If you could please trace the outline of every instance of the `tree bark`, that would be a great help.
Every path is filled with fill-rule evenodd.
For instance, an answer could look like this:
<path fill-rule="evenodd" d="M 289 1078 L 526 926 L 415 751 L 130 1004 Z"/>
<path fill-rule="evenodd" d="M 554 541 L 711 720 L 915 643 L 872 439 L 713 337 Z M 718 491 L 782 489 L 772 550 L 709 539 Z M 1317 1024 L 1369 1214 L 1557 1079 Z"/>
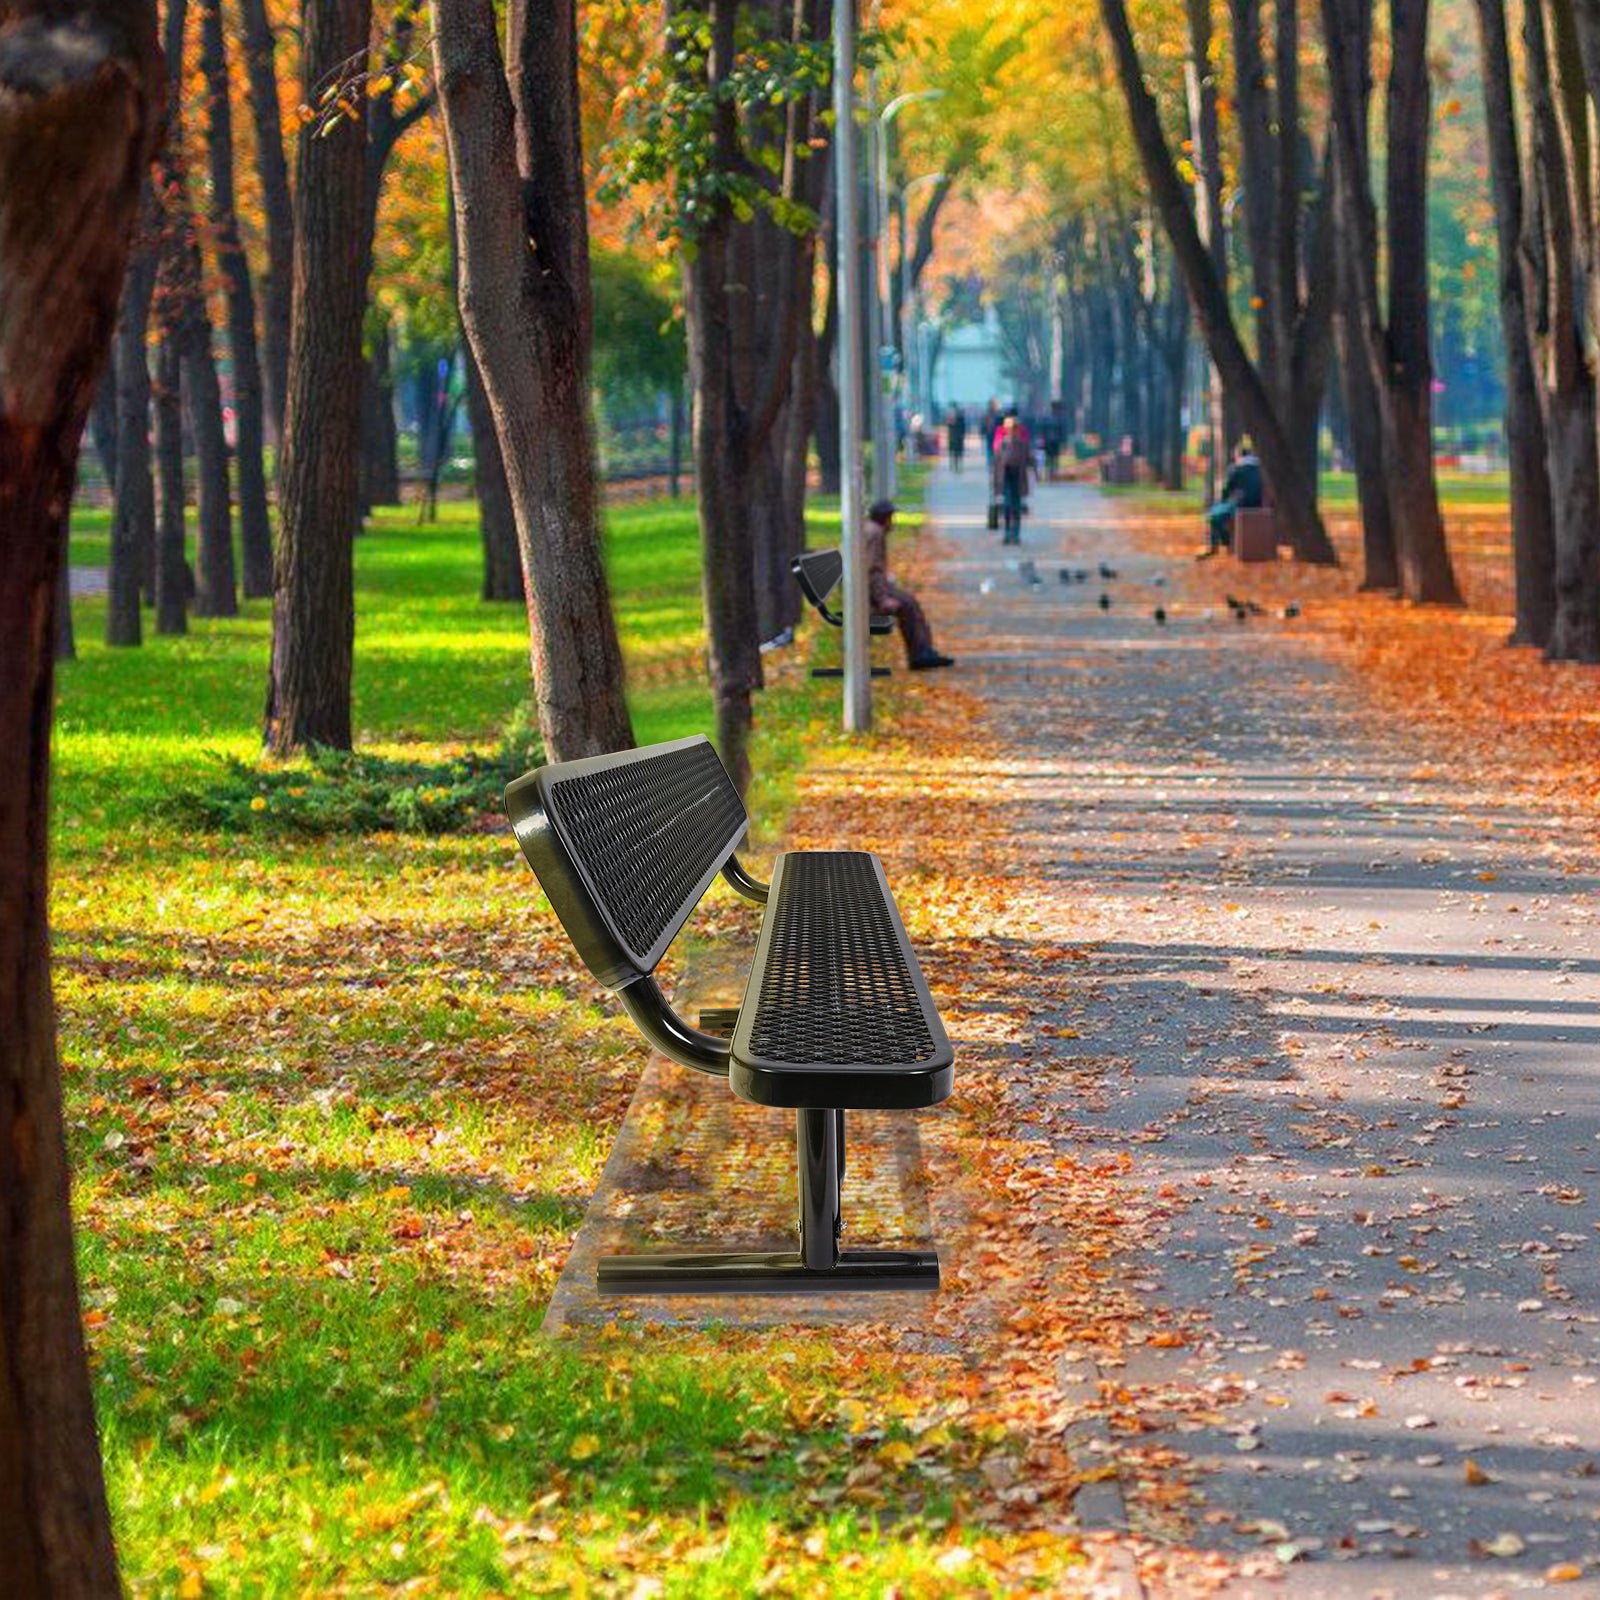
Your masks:
<path fill-rule="evenodd" d="M 814 429 L 822 493 L 838 496 L 842 486 L 839 398 L 834 369 L 837 341 L 837 277 L 836 234 L 830 229 L 827 235 L 827 290 L 823 323 L 817 338 L 815 365 Z"/>
<path fill-rule="evenodd" d="M 307 99 L 316 102 L 326 85 L 339 83 L 339 109 L 324 112 L 335 120 L 299 139 L 295 188 L 294 317 L 290 349 L 288 401 L 279 487 L 280 523 L 275 576 L 271 673 L 264 732 L 267 749 L 280 756 L 310 745 L 351 748 L 351 684 L 354 632 L 352 542 L 358 525 L 362 352 L 369 255 L 362 228 L 352 224 L 362 216 L 367 188 L 365 98 L 359 79 L 366 65 L 372 0 L 305 0 L 303 70 Z"/>
<path fill-rule="evenodd" d="M 1228 241 L 1223 199 L 1224 178 L 1218 85 L 1212 58 L 1213 25 L 1211 0 L 1185 0 L 1190 44 L 1185 71 L 1191 142 L 1195 169 L 1194 189 L 1197 230 L 1210 255 L 1217 282 L 1226 295 L 1228 284 Z M 1209 504 L 1220 494 L 1220 470 L 1231 454 L 1234 441 L 1222 382 L 1215 366 L 1207 356 L 1208 447 L 1205 492 Z"/>
<path fill-rule="evenodd" d="M 182 415 L 181 362 L 175 342 L 170 336 L 161 342 L 157 361 L 158 373 L 155 389 L 156 445 L 160 491 L 156 544 L 155 604 L 157 633 L 166 634 L 186 633 L 189 579 L 185 556 L 185 515 L 186 499 Z"/>
<path fill-rule="evenodd" d="M 474 448 L 474 490 L 478 501 L 484 562 L 481 596 L 485 601 L 525 601 L 525 595 L 514 508 L 494 420 L 479 366 L 463 329 L 467 408 Z"/>
<path fill-rule="evenodd" d="M 395 506 L 401 503 L 398 430 L 395 419 L 391 329 L 387 318 L 373 314 L 368 320 L 370 349 L 363 363 L 362 419 L 362 509 L 364 514 L 377 505 Z"/>
<path fill-rule="evenodd" d="M 1341 387 L 1344 398 L 1362 527 L 1363 555 L 1362 590 L 1398 593 L 1400 582 L 1384 457 L 1381 402 L 1368 356 L 1355 280 L 1354 241 L 1348 236 L 1340 241 L 1340 305 L 1336 325 Z"/>
<path fill-rule="evenodd" d="M 265 461 L 265 418 L 262 374 L 257 342 L 255 300 L 249 267 L 239 230 L 234 187 L 234 153 L 227 53 L 221 0 L 201 0 L 201 63 L 207 86 L 207 147 L 210 181 L 210 220 L 219 271 L 225 288 L 236 423 L 235 456 L 237 467 L 244 598 L 266 598 L 272 593 L 272 549 Z"/>
<path fill-rule="evenodd" d="M 545 753 L 556 762 L 632 746 L 621 655 L 603 561 L 589 378 L 591 323 L 587 233 L 577 96 L 575 0 L 530 7 L 514 0 L 510 30 L 512 78 L 508 83 L 492 0 L 433 0 L 433 44 L 461 252 L 460 311 L 487 390 L 515 511 L 528 605 L 535 698 Z"/>
<path fill-rule="evenodd" d="M 167 136 L 157 167 L 158 195 L 162 205 L 164 241 L 159 304 L 161 325 L 175 333 L 183 368 L 184 399 L 197 459 L 196 615 L 221 618 L 237 614 L 228 455 L 198 232 L 188 193 L 182 99 L 187 0 L 168 0 L 164 28 L 169 87 Z"/>
<path fill-rule="evenodd" d="M 1384 308 L 1379 281 L 1377 212 L 1371 186 L 1369 135 L 1371 75 L 1372 0 L 1324 0 L 1323 8 L 1341 208 L 1362 335 L 1380 404 L 1384 454 L 1401 589 L 1413 601 L 1460 603 L 1438 504 L 1432 437 L 1432 370 L 1428 331 L 1426 187 L 1430 107 L 1426 51 L 1427 0 L 1391 0 L 1392 55 L 1387 104 L 1388 147 L 1386 213 L 1389 300 Z"/>
<path fill-rule="evenodd" d="M 1583 346 L 1579 218 L 1588 181 L 1582 99 L 1574 112 L 1570 99 L 1572 65 L 1562 61 L 1560 36 L 1552 37 L 1550 0 L 1524 6 L 1524 51 L 1528 80 L 1532 157 L 1538 200 L 1524 231 L 1524 252 L 1538 285 L 1533 333 L 1543 374 L 1541 397 L 1552 500 L 1554 540 L 1554 611 L 1545 653 L 1551 660 L 1600 661 L 1600 553 L 1597 549 L 1597 527 L 1600 523 L 1600 461 L 1597 457 L 1595 379 Z"/>
<path fill-rule="evenodd" d="M 1521 253 L 1524 224 L 1524 185 L 1516 132 L 1518 121 L 1503 0 L 1476 0 L 1488 141 L 1498 245 L 1498 299 L 1506 362 L 1505 431 L 1508 445 L 1515 586 L 1515 620 L 1509 643 L 1544 648 L 1549 642 L 1554 616 L 1554 546 L 1553 513 L 1543 420 L 1540 410 Z"/>
<path fill-rule="evenodd" d="M 1225 291 L 1218 282 L 1209 253 L 1198 232 L 1185 187 L 1175 167 L 1163 131 L 1159 110 L 1147 87 L 1124 0 L 1101 0 L 1101 9 L 1114 50 L 1117 72 L 1154 205 L 1170 240 L 1201 329 L 1225 385 L 1233 395 L 1242 424 L 1254 434 L 1266 474 L 1272 482 L 1280 520 L 1299 560 L 1334 565 L 1338 558 L 1317 510 L 1314 484 L 1307 483 L 1294 444 L 1279 419 L 1271 395 L 1240 341 Z"/>
<path fill-rule="evenodd" d="M 55 607 L 70 500 L 85 420 L 108 350 L 144 174 L 154 147 L 165 97 L 151 9 L 132 0 L 81 0 L 69 9 L 49 0 L 8 0 L 0 42 L 0 529 L 0 638 L 5 639 L 6 669 L 0 676 L 0 740 L 10 754 L 0 781 L 0 1568 L 8 1593 L 51 1600 L 116 1595 L 120 1589 L 99 1451 L 77 1283 L 49 960 L 48 893 L 49 773 Z"/>
<path fill-rule="evenodd" d="M 142 643 L 140 600 L 143 550 L 154 542 L 155 503 L 149 453 L 150 381 L 147 351 L 147 334 L 160 257 L 159 213 L 147 180 L 139 210 L 138 242 L 124 282 L 116 336 L 117 425 L 118 429 L 116 486 L 108 559 L 108 595 L 104 638 L 109 646 L 133 646 Z"/>
<path fill-rule="evenodd" d="M 288 163 L 285 155 L 275 58 L 276 39 L 267 14 L 266 0 L 238 0 L 239 20 L 254 128 L 255 159 L 265 221 L 266 270 L 263 276 L 263 374 L 267 421 L 273 440 L 281 445 L 288 389 L 288 369 L 293 302 L 294 218 Z"/>

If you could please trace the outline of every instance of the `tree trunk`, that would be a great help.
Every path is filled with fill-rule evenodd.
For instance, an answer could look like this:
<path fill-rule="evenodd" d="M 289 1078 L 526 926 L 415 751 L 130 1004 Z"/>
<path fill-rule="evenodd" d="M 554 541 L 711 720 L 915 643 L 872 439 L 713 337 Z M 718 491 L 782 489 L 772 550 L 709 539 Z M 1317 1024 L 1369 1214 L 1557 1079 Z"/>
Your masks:
<path fill-rule="evenodd" d="M 513 0 L 510 33 L 513 82 L 508 84 L 493 0 L 433 0 L 433 43 L 461 252 L 460 310 L 489 400 L 515 511 L 528 603 L 535 697 L 544 752 L 553 762 L 629 748 L 634 740 L 624 692 L 623 664 L 604 569 L 589 379 L 591 320 L 587 234 L 577 97 L 575 0 L 532 7 Z"/>
<path fill-rule="evenodd" d="M 104 376 L 97 388 L 90 414 L 89 432 L 104 475 L 108 491 L 114 499 L 116 479 L 117 429 L 116 385 L 113 361 L 108 363 Z"/>
<path fill-rule="evenodd" d="M 164 25 L 169 87 L 167 136 L 158 165 L 158 189 L 164 212 L 164 247 L 160 284 L 162 325 L 176 334 L 183 371 L 183 390 L 197 461 L 196 615 L 220 618 L 237 614 L 228 455 L 198 230 L 188 197 L 182 91 L 187 0 L 168 0 Z"/>
<path fill-rule="evenodd" d="M 1213 32 L 1211 0 L 1186 0 L 1189 41 L 1186 74 L 1190 135 L 1196 173 L 1194 186 L 1197 229 L 1210 255 L 1217 282 L 1226 295 L 1228 283 L 1228 243 L 1223 198 L 1224 178 L 1218 86 L 1212 48 Z M 1208 504 L 1220 494 L 1220 468 L 1232 453 L 1233 441 L 1222 382 L 1215 366 L 1207 356 L 1207 430 L 1208 442 L 1205 491 Z"/>
<path fill-rule="evenodd" d="M 1532 160 L 1538 195 L 1525 229 L 1523 250 L 1537 285 L 1534 331 L 1543 378 L 1541 398 L 1552 499 L 1554 542 L 1554 610 L 1545 654 L 1552 660 L 1600 661 L 1600 583 L 1596 547 L 1600 508 L 1600 463 L 1597 459 L 1595 378 L 1586 357 L 1582 342 L 1578 195 L 1587 191 L 1586 128 L 1581 128 L 1567 98 L 1572 78 L 1563 79 L 1559 37 L 1553 38 L 1545 20 L 1548 0 L 1524 6 L 1524 40 L 1529 92 Z"/>
<path fill-rule="evenodd" d="M 276 39 L 267 14 L 266 0 L 238 0 L 240 25 L 255 135 L 255 158 L 265 220 L 267 268 L 263 276 L 263 371 L 267 421 L 274 441 L 281 446 L 288 389 L 288 368 L 293 304 L 294 212 L 282 131 L 275 57 Z"/>
<path fill-rule="evenodd" d="M 379 505 L 397 505 L 402 502 L 398 451 L 399 439 L 394 410 L 394 391 L 391 362 L 392 336 L 388 319 L 375 315 L 369 319 L 370 351 L 363 364 L 362 508 L 364 513 Z"/>
<path fill-rule="evenodd" d="M 234 192 L 233 137 L 226 41 L 221 0 L 201 0 L 201 64 L 207 87 L 207 149 L 211 184 L 209 215 L 219 271 L 225 291 L 234 398 L 243 585 L 245 598 L 265 598 L 272 593 L 272 546 L 264 455 L 265 423 L 262 375 L 257 343 L 255 301 L 248 262 L 239 231 Z"/>
<path fill-rule="evenodd" d="M 158 212 L 148 183 L 139 210 L 139 242 L 126 276 L 116 335 L 116 364 L 118 434 L 116 488 L 109 549 L 105 636 L 108 646 L 135 646 L 142 642 L 140 595 L 143 550 L 154 541 L 155 508 L 149 449 L 150 381 L 146 346 L 150 312 L 159 266 Z"/>
<path fill-rule="evenodd" d="M 524 601 L 525 597 L 514 508 L 494 420 L 477 360 L 464 336 L 464 355 L 467 407 L 474 448 L 474 482 L 479 511 L 484 563 L 481 596 L 485 601 Z"/>
<path fill-rule="evenodd" d="M 1506 357 L 1505 431 L 1508 445 L 1515 587 L 1515 620 L 1509 644 L 1546 647 L 1554 619 L 1554 551 L 1553 510 L 1521 258 L 1524 223 L 1524 185 L 1516 132 L 1518 124 L 1503 0 L 1476 0 L 1489 152 L 1497 231 L 1499 310 Z"/>
<path fill-rule="evenodd" d="M 48 910 L 49 772 L 56 603 L 67 517 L 87 412 L 105 363 L 142 184 L 159 128 L 164 91 L 151 8 L 117 0 L 79 0 L 69 9 L 48 0 L 9 0 L 0 46 L 0 529 L 0 638 L 5 639 L 6 669 L 0 676 L 0 740 L 10 754 L 0 781 L 0 1569 L 8 1594 L 59 1600 L 117 1595 L 120 1587 L 101 1464 L 77 1283 L 50 969 Z"/>
<path fill-rule="evenodd" d="M 1392 58 L 1387 101 L 1386 211 L 1388 250 L 1388 332 L 1386 353 L 1390 406 L 1386 415 L 1385 461 L 1390 473 L 1403 589 L 1410 599 L 1459 605 L 1460 597 L 1448 551 L 1437 492 L 1432 421 L 1433 370 L 1429 336 L 1429 268 L 1427 248 L 1428 150 L 1432 118 L 1427 49 L 1428 0 L 1390 0 Z"/>
<path fill-rule="evenodd" d="M 1340 376 L 1361 516 L 1363 549 L 1362 590 L 1398 593 L 1400 582 L 1384 457 L 1380 397 L 1375 384 L 1362 329 L 1351 252 L 1354 240 L 1347 238 L 1340 241 L 1340 276 L 1341 302 L 1336 324 Z"/>
<path fill-rule="evenodd" d="M 371 21 L 371 0 L 305 0 L 303 74 L 308 101 L 320 98 L 319 85 L 338 83 L 345 111 L 321 130 L 307 129 L 298 143 L 295 191 L 294 316 L 290 353 L 288 402 L 280 477 L 280 525 L 275 578 L 271 674 L 264 729 L 267 749 L 280 756 L 312 744 L 341 749 L 351 748 L 351 682 L 354 630 L 352 544 L 359 520 L 361 350 L 369 261 L 362 228 L 351 224 L 363 211 L 367 183 L 364 72 Z"/>
<path fill-rule="evenodd" d="M 190 581 L 185 556 L 185 470 L 182 413 L 181 364 L 174 338 L 168 337 L 160 343 L 155 394 L 156 432 L 160 493 L 156 543 L 156 625 L 158 634 L 185 634 Z"/>
<path fill-rule="evenodd" d="M 1299 560 L 1334 565 L 1338 559 L 1317 509 L 1314 484 L 1306 483 L 1293 441 L 1281 423 L 1266 387 L 1239 339 L 1226 295 L 1217 280 L 1209 253 L 1196 228 L 1186 191 L 1167 146 L 1158 108 L 1145 83 L 1143 69 L 1133 38 L 1124 0 L 1101 0 L 1101 8 L 1115 52 L 1117 71 L 1152 198 L 1170 241 L 1199 323 L 1225 385 L 1233 395 L 1241 421 L 1254 434 L 1266 474 L 1273 485 L 1279 515 Z"/>

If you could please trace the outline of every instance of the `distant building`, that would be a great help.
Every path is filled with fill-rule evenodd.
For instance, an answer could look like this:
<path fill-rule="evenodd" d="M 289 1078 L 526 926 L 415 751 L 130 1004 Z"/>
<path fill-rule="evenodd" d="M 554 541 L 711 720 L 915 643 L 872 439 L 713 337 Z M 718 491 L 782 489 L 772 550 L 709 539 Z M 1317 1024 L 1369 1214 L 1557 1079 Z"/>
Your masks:
<path fill-rule="evenodd" d="M 939 345 L 931 373 L 930 394 L 937 409 L 955 403 L 967 408 L 982 408 L 992 398 L 1006 403 L 1006 376 L 998 314 L 991 305 L 985 308 L 982 321 L 964 324 L 945 333 Z"/>

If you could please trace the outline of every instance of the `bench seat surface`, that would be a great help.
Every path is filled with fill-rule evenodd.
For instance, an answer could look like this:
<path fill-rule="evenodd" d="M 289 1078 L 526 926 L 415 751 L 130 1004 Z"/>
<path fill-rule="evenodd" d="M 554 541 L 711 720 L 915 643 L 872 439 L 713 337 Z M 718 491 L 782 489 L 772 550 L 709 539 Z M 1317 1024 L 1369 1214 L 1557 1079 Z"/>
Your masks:
<path fill-rule="evenodd" d="M 953 1052 L 891 894 L 880 861 L 868 852 L 789 852 L 777 858 L 768 905 L 732 1044 L 730 1082 L 736 1095 L 759 1104 L 796 1108 L 891 1109 L 932 1105 L 948 1096 L 953 1083 Z"/>

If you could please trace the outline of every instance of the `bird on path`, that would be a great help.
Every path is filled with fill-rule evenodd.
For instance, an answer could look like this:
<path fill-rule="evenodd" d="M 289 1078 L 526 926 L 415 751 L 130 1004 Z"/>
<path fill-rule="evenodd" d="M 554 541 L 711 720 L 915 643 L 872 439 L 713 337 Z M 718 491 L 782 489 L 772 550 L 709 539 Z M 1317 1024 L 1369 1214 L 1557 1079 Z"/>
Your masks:
<path fill-rule="evenodd" d="M 1111 600 L 1108 594 L 1102 593 L 1099 597 L 1098 606 L 1103 611 L 1109 611 L 1111 604 Z"/>
<path fill-rule="evenodd" d="M 1098 566 L 1099 575 L 1102 579 L 1108 581 L 1115 580 L 1118 576 L 1117 571 L 1106 564 L 1102 562 Z"/>
<path fill-rule="evenodd" d="M 1167 613 L 1163 607 L 1157 606 L 1153 612 L 1153 619 L 1157 625 L 1165 625 L 1167 618 Z"/>
<path fill-rule="evenodd" d="M 1300 607 L 1295 603 L 1291 603 L 1285 606 L 1282 614 L 1285 619 L 1294 619 L 1300 615 Z"/>
<path fill-rule="evenodd" d="M 1036 588 L 1041 586 L 1041 581 L 1038 574 L 1035 563 L 1032 559 L 1024 559 L 1019 564 L 1018 568 L 1019 574 L 1023 581 L 1031 587 Z"/>

